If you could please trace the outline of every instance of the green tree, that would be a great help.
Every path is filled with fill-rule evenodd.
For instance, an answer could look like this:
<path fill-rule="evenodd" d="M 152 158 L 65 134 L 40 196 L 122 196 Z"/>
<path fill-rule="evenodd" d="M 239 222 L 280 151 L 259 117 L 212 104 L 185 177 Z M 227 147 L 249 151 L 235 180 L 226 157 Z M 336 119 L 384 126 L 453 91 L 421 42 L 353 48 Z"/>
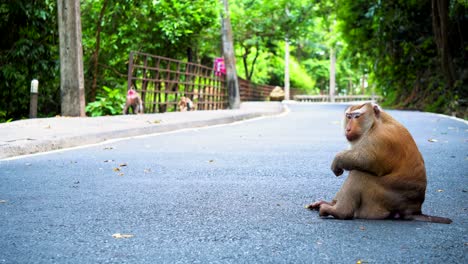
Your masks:
<path fill-rule="evenodd" d="M 220 42 L 219 32 L 212 29 L 215 25 L 219 29 L 219 22 L 218 1 L 214 0 L 209 1 L 197 0 L 162 0 L 158 1 L 146 0 L 128 0 L 124 1 L 106 0 L 102 1 L 90 0 L 85 0 L 82 5 L 83 37 L 83 43 L 85 56 L 86 84 L 89 100 L 92 101 L 103 86 L 116 87 L 122 87 L 127 73 L 127 62 L 130 51 L 135 50 L 157 55 L 190 61 L 206 61 L 205 56 L 214 49 L 215 44 Z M 215 37 L 212 32 L 216 32 Z"/>
<path fill-rule="evenodd" d="M 462 116 L 466 109 L 466 100 L 468 91 L 466 70 L 467 66 L 466 49 L 468 45 L 468 27 L 467 5 L 465 1 L 447 0 L 378 1 L 360 0 L 353 1 L 339 0 L 337 13 L 342 34 L 349 46 L 349 52 L 355 59 L 357 64 L 368 68 L 371 80 L 386 99 L 387 104 L 405 108 L 413 108 L 440 112 L 451 113 L 458 110 Z"/>
<path fill-rule="evenodd" d="M 51 116 L 60 113 L 60 99 L 58 63 L 59 63 L 57 25 L 56 0 L 33 1 L 6 0 L 0 3 L 0 59 L 0 122 L 9 119 L 19 119 L 29 116 L 30 81 L 35 78 L 39 80 L 39 93 L 38 112 L 39 116 Z"/>

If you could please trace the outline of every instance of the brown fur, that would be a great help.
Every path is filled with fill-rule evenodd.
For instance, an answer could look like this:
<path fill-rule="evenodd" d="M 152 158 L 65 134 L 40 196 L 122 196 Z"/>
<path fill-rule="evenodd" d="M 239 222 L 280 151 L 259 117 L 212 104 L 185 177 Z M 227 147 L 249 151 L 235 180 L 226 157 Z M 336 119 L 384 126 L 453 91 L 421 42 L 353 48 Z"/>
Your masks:
<path fill-rule="evenodd" d="M 179 110 L 182 112 L 189 111 L 193 111 L 194 109 L 195 111 L 193 102 L 188 97 L 182 96 L 178 104 Z"/>
<path fill-rule="evenodd" d="M 142 114 L 144 110 L 141 98 L 137 92 L 132 88 L 131 89 L 127 91 L 126 100 L 126 102 L 123 111 L 123 115 L 128 114 L 128 111 L 130 107 L 131 107 L 134 114 Z"/>
<path fill-rule="evenodd" d="M 350 219 L 354 218 L 369 219 L 404 219 L 425 221 L 450 224 L 451 220 L 447 218 L 423 215 L 421 209 L 425 196 L 427 181 L 424 160 L 408 130 L 389 115 L 381 110 L 379 106 L 367 102 L 367 104 L 352 106 L 346 110 L 345 119 L 345 134 L 351 145 L 351 149 L 339 152 L 333 161 L 331 168 L 336 176 L 341 175 L 345 169 L 349 171 L 348 177 L 332 202 L 319 201 L 311 204 L 307 208 L 319 211 L 320 216 L 332 216 L 339 219 Z"/>

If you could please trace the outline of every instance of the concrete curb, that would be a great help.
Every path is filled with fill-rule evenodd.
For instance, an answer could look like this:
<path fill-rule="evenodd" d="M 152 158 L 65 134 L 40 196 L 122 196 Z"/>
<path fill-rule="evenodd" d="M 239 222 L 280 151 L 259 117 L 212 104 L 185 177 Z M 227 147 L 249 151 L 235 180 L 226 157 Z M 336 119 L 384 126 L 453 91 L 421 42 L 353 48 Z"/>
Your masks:
<path fill-rule="evenodd" d="M 28 138 L 16 141 L 4 142 L 0 146 L 0 160 L 18 156 L 50 151 L 105 142 L 109 140 L 137 136 L 167 132 L 191 128 L 196 128 L 231 123 L 263 116 L 279 115 L 287 109 L 280 103 L 250 102 L 242 103 L 240 110 L 202 111 L 198 111 L 197 115 L 194 120 L 190 120 L 190 114 L 195 112 L 179 113 L 175 114 L 179 117 L 185 117 L 174 121 L 174 113 L 148 115 L 148 120 L 157 117 L 163 120 L 170 120 L 170 122 L 163 122 L 159 124 L 148 124 L 126 129 L 117 129 L 113 130 L 101 131 L 97 128 L 82 129 L 83 133 L 75 130 L 82 130 L 78 127 L 68 127 L 67 129 L 75 133 L 68 135 L 61 135 L 56 137 L 46 136 L 38 139 Z M 20 129 L 27 129 L 32 133 L 36 133 L 40 130 L 36 122 L 28 122 L 27 126 Z M 111 124 L 119 117 L 113 116 L 114 117 L 103 118 L 103 122 L 108 122 Z M 121 121 L 125 118 L 127 122 L 131 121 L 128 117 L 122 116 Z M 73 122 L 73 119 L 68 119 L 67 122 Z M 61 121 L 58 117 L 54 121 Z M 2 126 L 0 126 L 0 133 L 2 130 Z"/>

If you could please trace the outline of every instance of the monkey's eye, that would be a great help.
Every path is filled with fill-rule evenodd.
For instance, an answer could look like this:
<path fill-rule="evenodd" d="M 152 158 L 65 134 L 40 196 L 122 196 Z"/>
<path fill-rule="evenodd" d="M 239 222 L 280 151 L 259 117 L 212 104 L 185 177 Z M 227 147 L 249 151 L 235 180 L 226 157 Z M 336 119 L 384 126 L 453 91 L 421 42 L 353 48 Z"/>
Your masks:
<path fill-rule="evenodd" d="M 357 119 L 361 116 L 359 114 L 355 114 L 354 117 L 356 119 Z"/>
<path fill-rule="evenodd" d="M 352 117 L 352 115 L 350 114 L 346 114 L 346 118 L 349 119 L 353 118 Z"/>

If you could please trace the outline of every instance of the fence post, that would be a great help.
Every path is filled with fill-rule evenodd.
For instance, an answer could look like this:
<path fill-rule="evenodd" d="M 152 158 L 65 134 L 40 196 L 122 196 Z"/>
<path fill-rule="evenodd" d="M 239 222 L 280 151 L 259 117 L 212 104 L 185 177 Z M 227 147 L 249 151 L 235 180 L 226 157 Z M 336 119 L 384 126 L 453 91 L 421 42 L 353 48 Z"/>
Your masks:
<path fill-rule="evenodd" d="M 37 113 L 38 95 L 38 81 L 37 79 L 33 79 L 31 82 L 30 95 L 30 112 L 29 117 L 31 118 L 35 118 L 37 117 Z"/>

